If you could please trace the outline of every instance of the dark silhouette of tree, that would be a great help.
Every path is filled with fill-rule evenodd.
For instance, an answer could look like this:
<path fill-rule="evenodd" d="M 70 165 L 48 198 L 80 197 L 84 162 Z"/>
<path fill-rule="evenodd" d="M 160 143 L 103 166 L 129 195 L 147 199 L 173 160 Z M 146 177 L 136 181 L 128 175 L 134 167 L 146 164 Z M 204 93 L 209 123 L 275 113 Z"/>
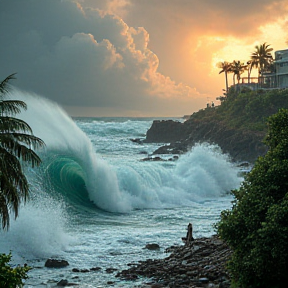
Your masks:
<path fill-rule="evenodd" d="M 231 69 L 230 67 L 232 74 L 233 72 L 233 83 L 235 86 L 235 77 L 237 77 L 237 81 L 239 85 L 239 83 L 241 78 L 241 74 L 243 74 L 246 69 L 247 65 L 246 65 L 240 61 L 238 60 L 239 61 L 234 60 L 231 64 Z"/>
<path fill-rule="evenodd" d="M 220 74 L 224 72 L 225 76 L 226 92 L 227 95 L 228 91 L 228 73 L 232 72 L 231 71 L 231 63 L 225 61 L 223 62 L 219 62 L 216 66 L 222 70 L 218 73 Z"/>
<path fill-rule="evenodd" d="M 25 102 L 18 100 L 5 100 L 5 96 L 7 96 L 9 92 L 9 81 L 16 78 L 14 73 L 0 83 L 0 219 L 2 223 L 2 228 L 4 229 L 9 227 L 9 216 L 10 212 L 14 213 L 16 219 L 18 215 L 19 207 L 22 200 L 26 201 L 29 195 L 29 184 L 23 172 L 22 166 L 21 164 L 27 163 L 33 166 L 41 164 L 41 160 L 34 150 L 45 145 L 41 139 L 33 135 L 32 129 L 26 122 L 14 117 L 15 115 L 20 113 L 22 109 L 28 109 Z"/>
<path fill-rule="evenodd" d="M 273 57 L 272 57 L 271 53 L 273 50 L 273 48 L 269 48 L 270 45 L 267 45 L 266 42 L 261 45 L 259 45 L 255 46 L 255 51 L 252 53 L 251 58 L 253 65 L 252 67 L 254 67 L 258 68 L 258 76 L 260 77 L 262 72 L 263 72 L 270 66 L 273 61 Z"/>

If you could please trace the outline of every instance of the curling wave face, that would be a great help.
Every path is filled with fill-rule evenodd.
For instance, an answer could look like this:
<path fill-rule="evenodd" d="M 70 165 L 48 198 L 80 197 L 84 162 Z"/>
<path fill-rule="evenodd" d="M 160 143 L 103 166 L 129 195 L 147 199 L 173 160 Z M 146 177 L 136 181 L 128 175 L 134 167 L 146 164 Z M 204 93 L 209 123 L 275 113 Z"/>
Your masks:
<path fill-rule="evenodd" d="M 49 190 L 59 193 L 76 205 L 93 206 L 109 212 L 128 212 L 133 209 L 156 208 L 161 208 L 177 206 L 188 206 L 192 203 L 207 199 L 220 197 L 226 192 L 238 186 L 242 179 L 237 176 L 238 170 L 232 166 L 227 156 L 223 155 L 217 146 L 205 145 L 199 145 L 194 147 L 191 152 L 181 156 L 175 164 L 166 166 L 162 163 L 143 162 L 137 161 L 128 163 L 121 161 L 114 165 L 110 165 L 95 153 L 95 148 L 87 136 L 76 124 L 58 105 L 36 95 L 31 95 L 15 90 L 13 95 L 14 99 L 19 98 L 28 104 L 28 111 L 22 113 L 21 117 L 32 127 L 34 134 L 43 139 L 48 147 L 39 154 L 43 160 L 42 171 L 45 185 L 50 185 Z"/>

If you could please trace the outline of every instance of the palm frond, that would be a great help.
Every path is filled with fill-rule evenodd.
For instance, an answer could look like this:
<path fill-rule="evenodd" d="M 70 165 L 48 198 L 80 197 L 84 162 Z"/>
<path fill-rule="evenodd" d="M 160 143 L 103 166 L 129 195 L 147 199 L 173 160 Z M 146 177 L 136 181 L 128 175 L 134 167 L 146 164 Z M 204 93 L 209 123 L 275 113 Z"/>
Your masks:
<path fill-rule="evenodd" d="M 12 151 L 17 148 L 18 145 L 20 145 L 24 144 L 34 148 L 34 149 L 38 149 L 44 147 L 45 145 L 44 141 L 41 139 L 33 135 L 29 135 L 24 133 L 8 132 L 9 133 L 4 133 L 0 134 L 0 145 L 1 145 L 10 151 Z"/>
<path fill-rule="evenodd" d="M 17 156 L 8 152 L 7 150 L 1 147 L 0 148 L 0 159 L 1 164 L 0 166 L 1 176 L 5 176 L 10 182 L 11 184 L 17 188 L 19 188 L 21 193 L 24 192 L 24 195 L 26 199 L 27 186 L 28 188 L 28 183 L 26 178 L 22 170 L 22 167 Z M 1 184 L 3 184 L 2 181 Z"/>
<path fill-rule="evenodd" d="M 15 132 L 19 131 L 31 134 L 33 132 L 31 128 L 26 122 L 22 120 L 17 118 L 11 117 L 5 116 L 7 117 L 0 117 L 0 134 L 3 133 L 11 132 Z"/>
<path fill-rule="evenodd" d="M 16 79 L 15 75 L 17 74 L 15 73 L 12 74 L 7 77 L 1 82 L 0 83 L 0 97 L 2 97 L 2 95 L 8 93 L 9 89 L 8 90 L 9 86 L 9 81 L 13 79 Z"/>
<path fill-rule="evenodd" d="M 19 114 L 23 108 L 25 111 L 27 108 L 27 107 L 26 103 L 20 100 L 3 100 L 1 101 L 0 102 L 0 114 L 3 115 L 12 115 Z"/>
<path fill-rule="evenodd" d="M 29 185 L 25 175 L 22 169 L 22 163 L 27 162 L 33 166 L 40 165 L 41 161 L 40 157 L 35 153 L 33 149 L 37 149 L 45 146 L 45 143 L 39 138 L 33 135 L 33 132 L 30 126 L 24 121 L 20 119 L 12 117 L 14 115 L 20 113 L 22 109 L 27 109 L 26 103 L 20 100 L 4 100 L 5 94 L 9 92 L 9 81 L 15 78 L 15 74 L 11 74 L 0 83 L 0 220 L 4 229 L 9 227 L 9 213 L 13 211 L 15 218 L 18 216 L 19 207 L 22 200 L 26 201 L 29 195 Z"/>
<path fill-rule="evenodd" d="M 2 224 L 2 229 L 5 229 L 5 226 L 8 230 L 9 224 L 9 211 L 6 199 L 2 194 L 2 190 L 0 190 L 0 220 Z"/>
<path fill-rule="evenodd" d="M 26 201 L 29 195 L 29 187 L 28 182 L 22 170 L 21 164 L 16 156 L 11 154 L 7 152 L 4 148 L 0 147 L 0 211 L 2 226 L 3 230 L 6 226 L 7 230 L 9 226 L 9 212 L 14 212 L 15 220 L 18 215 L 20 204 L 22 200 Z"/>

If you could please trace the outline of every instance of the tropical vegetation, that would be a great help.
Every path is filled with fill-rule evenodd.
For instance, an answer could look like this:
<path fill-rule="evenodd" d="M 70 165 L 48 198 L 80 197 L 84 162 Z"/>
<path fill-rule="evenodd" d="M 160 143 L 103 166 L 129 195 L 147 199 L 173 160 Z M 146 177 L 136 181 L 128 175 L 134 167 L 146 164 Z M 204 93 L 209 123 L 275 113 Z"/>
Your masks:
<path fill-rule="evenodd" d="M 10 213 L 13 212 L 16 219 L 19 212 L 20 203 L 27 200 L 29 193 L 29 185 L 23 170 L 24 164 L 31 164 L 33 167 L 40 164 L 41 160 L 34 150 L 44 146 L 44 142 L 39 138 L 33 135 L 31 127 L 24 121 L 13 116 L 20 113 L 22 109 L 27 109 L 26 103 L 22 101 L 8 99 L 9 89 L 9 81 L 15 78 L 13 73 L 0 83 L 0 219 L 3 229 L 8 229 L 9 225 Z M 23 280 L 28 278 L 27 272 L 31 269 L 27 266 L 22 267 L 20 266 L 13 268 L 9 265 L 12 256 L 10 252 L 8 255 L 4 254 L 0 254 L 0 287 L 11 288 L 16 288 L 23 287 Z"/>
<path fill-rule="evenodd" d="M 27 279 L 28 277 L 27 273 L 30 269 L 32 269 L 27 266 L 22 267 L 18 266 L 14 268 L 13 269 L 9 263 L 10 263 L 12 256 L 10 252 L 8 255 L 2 254 L 0 254 L 0 272 L 1 270 L 0 277 L 0 287 L 11 288 L 18 288 L 23 287 L 23 280 Z"/>
<path fill-rule="evenodd" d="M 273 62 L 273 58 L 271 54 L 271 53 L 273 50 L 273 48 L 269 48 L 270 45 L 268 45 L 265 43 L 261 44 L 263 45 L 255 46 L 255 51 L 252 53 L 251 58 L 252 62 L 252 66 L 255 66 L 258 70 L 258 75 L 260 78 L 261 73 L 265 72 L 266 69 L 270 67 L 271 63 Z"/>
<path fill-rule="evenodd" d="M 226 61 L 217 63 L 217 67 L 221 69 L 219 73 L 220 74 L 224 72 L 225 74 L 225 79 L 226 93 L 227 95 L 229 85 L 228 82 L 228 74 L 231 73 L 233 74 L 233 85 L 235 85 L 235 78 L 237 78 L 237 83 L 239 84 L 242 75 L 246 70 L 248 74 L 248 83 L 250 83 L 252 69 L 255 67 L 258 71 L 258 78 L 265 72 L 274 68 L 273 64 L 274 62 L 272 54 L 270 53 L 274 50 L 272 49 L 269 44 L 263 43 L 263 44 L 255 46 L 255 51 L 251 55 L 251 59 L 244 63 L 239 60 L 235 60 L 231 63 Z"/>
<path fill-rule="evenodd" d="M 220 67 L 221 71 L 220 70 L 219 74 L 224 73 L 225 75 L 225 80 L 226 88 L 225 90 L 227 94 L 228 90 L 228 73 L 230 73 L 231 69 L 230 70 L 231 64 L 229 62 L 223 61 L 225 62 L 219 62 L 217 65 L 219 69 Z"/>
<path fill-rule="evenodd" d="M 281 109 L 278 113 L 268 118 L 268 131 L 265 142 L 269 149 L 268 153 L 263 157 L 258 158 L 252 171 L 246 175 L 244 181 L 239 189 L 231 191 L 235 198 L 232 209 L 221 212 L 221 219 L 216 226 L 219 236 L 226 241 L 233 251 L 232 260 L 227 264 L 233 279 L 234 287 L 251 288 L 259 287 L 264 288 L 281 288 L 287 286 L 288 276 L 288 180 L 288 109 Z"/>
<path fill-rule="evenodd" d="M 286 287 L 288 278 L 288 178 L 288 89 L 267 90 L 259 89 L 253 92 L 248 88 L 237 89 L 235 85 L 228 88 L 228 79 L 226 75 L 226 93 L 222 99 L 221 105 L 213 109 L 204 109 L 192 115 L 190 118 L 223 122 L 228 126 L 245 131 L 253 131 L 266 135 L 264 142 L 268 149 L 266 155 L 257 159 L 253 168 L 245 177 L 239 189 L 231 191 L 234 198 L 232 209 L 222 211 L 220 220 L 215 226 L 218 234 L 232 249 L 233 253 L 228 265 L 232 278 L 232 287 L 251 288 L 259 287 L 264 288 L 277 288 Z M 250 83 L 252 68 L 258 69 L 258 84 L 265 72 L 274 72 L 274 65 L 270 45 L 264 44 L 255 47 L 255 51 L 251 54 L 251 58 L 245 65 L 239 61 L 225 62 L 225 71 L 219 63 L 220 73 L 233 73 L 233 80 L 237 76 L 238 84 L 242 73 L 248 71 L 248 83 Z"/>
<path fill-rule="evenodd" d="M 41 160 L 34 150 L 44 146 L 44 142 L 39 138 L 33 135 L 31 127 L 24 121 L 15 117 L 13 117 L 21 112 L 21 109 L 27 109 L 27 105 L 23 101 L 6 99 L 9 93 L 9 81 L 15 78 L 13 73 L 0 83 L 0 184 L 0 218 L 3 229 L 8 229 L 10 217 L 9 219 L 10 212 L 14 213 L 15 219 L 18 216 L 20 203 L 27 200 L 29 192 L 29 185 L 23 170 L 23 165 L 27 163 L 33 166 L 41 164 Z"/>
<path fill-rule="evenodd" d="M 249 88 L 243 89 L 239 92 L 233 87 L 231 87 L 227 94 L 228 96 L 220 105 L 213 108 L 203 109 L 189 116 L 191 120 L 205 120 L 209 122 L 217 121 L 222 123 L 231 128 L 246 131 L 252 131 L 263 134 L 263 138 L 267 130 L 267 121 L 268 117 L 278 112 L 282 108 L 288 109 L 288 89 L 276 90 L 265 90 L 261 89 L 254 91 L 250 90 Z"/>

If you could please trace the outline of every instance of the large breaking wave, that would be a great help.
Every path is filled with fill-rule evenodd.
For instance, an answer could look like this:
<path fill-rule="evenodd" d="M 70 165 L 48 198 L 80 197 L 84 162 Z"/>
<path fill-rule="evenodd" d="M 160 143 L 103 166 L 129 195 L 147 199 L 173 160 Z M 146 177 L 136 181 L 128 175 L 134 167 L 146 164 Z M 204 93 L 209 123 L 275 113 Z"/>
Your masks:
<path fill-rule="evenodd" d="M 197 145 L 188 153 L 180 157 L 176 164 L 168 167 L 162 163 L 148 162 L 134 162 L 126 163 L 121 161 L 113 167 L 103 160 L 96 154 L 95 149 L 87 136 L 63 110 L 58 105 L 38 96 L 14 90 L 12 95 L 14 99 L 25 100 L 29 109 L 21 114 L 21 118 L 31 126 L 35 135 L 43 139 L 47 146 L 45 150 L 40 152 L 43 163 L 37 173 L 37 177 L 44 186 L 46 191 L 55 195 L 59 195 L 77 206 L 93 206 L 109 212 L 128 212 L 132 209 L 143 208 L 161 208 L 184 205 L 189 207 L 189 203 L 217 197 L 238 186 L 241 180 L 237 175 L 238 171 L 221 152 L 217 146 L 205 145 Z M 31 182 L 35 181 L 35 172 L 30 177 Z"/>
<path fill-rule="evenodd" d="M 65 112 L 56 104 L 36 95 L 32 95 L 15 89 L 11 94 L 11 98 L 25 101 L 29 108 L 19 116 L 32 127 L 34 134 L 44 140 L 46 144 L 46 148 L 38 152 L 43 162 L 39 168 L 35 169 L 30 168 L 26 171 L 31 189 L 30 201 L 20 208 L 20 214 L 16 221 L 11 221 L 9 233 L 0 233 L 0 252 L 8 253 L 12 249 L 20 257 L 50 257 L 66 250 L 75 239 L 69 235 L 70 229 L 75 230 L 74 222 L 80 226 L 85 222 L 87 212 L 93 214 L 93 221 L 102 221 L 107 215 L 103 210 L 111 212 L 129 212 L 134 209 L 179 207 L 188 206 L 211 199 L 217 199 L 233 188 L 237 187 L 242 179 L 237 176 L 238 170 L 230 162 L 227 156 L 223 155 L 217 146 L 205 145 L 197 145 L 188 153 L 181 156 L 177 162 L 168 163 L 137 161 L 127 161 L 119 155 L 113 165 L 109 164 L 96 154 L 96 149 L 87 136 Z M 21 259 L 15 258 L 16 263 L 21 263 Z M 94 136 L 98 132 L 93 130 Z"/>

